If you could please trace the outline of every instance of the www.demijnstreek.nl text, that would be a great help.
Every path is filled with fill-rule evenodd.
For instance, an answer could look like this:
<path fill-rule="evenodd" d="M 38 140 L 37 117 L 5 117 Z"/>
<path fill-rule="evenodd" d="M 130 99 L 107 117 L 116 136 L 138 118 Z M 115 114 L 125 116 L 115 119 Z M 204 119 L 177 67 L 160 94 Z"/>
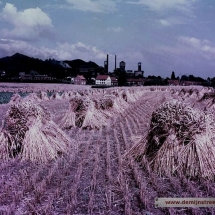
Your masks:
<path fill-rule="evenodd" d="M 215 207 L 215 198 L 158 198 L 156 199 L 155 200 L 155 207 Z"/>

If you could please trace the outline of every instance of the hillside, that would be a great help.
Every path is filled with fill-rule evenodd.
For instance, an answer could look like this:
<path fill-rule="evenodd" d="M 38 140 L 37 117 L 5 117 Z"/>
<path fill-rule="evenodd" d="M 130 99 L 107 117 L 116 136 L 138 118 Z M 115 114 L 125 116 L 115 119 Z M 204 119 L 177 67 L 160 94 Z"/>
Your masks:
<path fill-rule="evenodd" d="M 80 59 L 76 60 L 72 60 L 60 61 L 53 59 L 46 59 L 45 61 L 40 59 L 31 57 L 18 53 L 14 54 L 14 55 L 1 58 L 0 59 L 0 70 L 4 70 L 9 77 L 17 77 L 19 73 L 19 72 L 23 72 L 28 73 L 33 70 L 34 71 L 38 72 L 40 74 L 52 75 L 58 78 L 63 78 L 67 76 L 67 75 L 71 75 L 75 76 L 79 72 L 79 68 L 85 68 L 89 69 L 92 68 L 94 69 L 99 67 L 96 63 L 89 61 L 91 62 L 86 62 Z"/>

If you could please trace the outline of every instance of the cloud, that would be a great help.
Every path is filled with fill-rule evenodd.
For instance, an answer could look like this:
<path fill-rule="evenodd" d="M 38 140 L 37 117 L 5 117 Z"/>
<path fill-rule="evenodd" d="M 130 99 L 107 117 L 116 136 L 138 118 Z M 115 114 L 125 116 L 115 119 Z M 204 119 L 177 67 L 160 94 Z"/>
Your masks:
<path fill-rule="evenodd" d="M 118 33 L 124 30 L 122 29 L 124 28 L 118 27 L 111 27 L 106 29 L 109 31 L 113 31 L 112 32 Z"/>
<path fill-rule="evenodd" d="M 18 11 L 16 7 L 12 4 L 8 3 L 7 2 L 1 13 L 0 14 L 1 18 L 6 22 L 11 24 L 14 28 L 12 30 L 6 29 L 2 30 L 1 34 L 5 37 L 16 39 L 31 40 L 36 40 L 41 37 L 46 37 L 50 36 L 51 33 L 52 35 L 53 27 L 52 22 L 49 16 L 39 8 L 30 8 L 22 11 Z"/>
<path fill-rule="evenodd" d="M 205 57 L 210 60 L 215 58 L 215 46 L 211 45 L 211 42 L 208 40 L 201 40 L 197 38 L 193 37 L 186 37 L 182 36 L 177 39 L 183 44 L 190 47 L 193 52 L 201 54 Z"/>
<path fill-rule="evenodd" d="M 6 39 L 2 38 L 4 39 L 0 39 L 0 57 L 3 57 L 12 55 L 18 52 L 29 56 L 32 57 L 43 59 L 52 58 L 56 58 L 58 55 L 58 51 L 53 49 L 49 49 L 45 47 L 42 47 L 38 48 L 24 41 L 18 40 Z"/>
<path fill-rule="evenodd" d="M 186 11 L 190 10 L 190 7 L 198 0 L 139 0 L 137 1 L 129 1 L 128 3 L 143 5 L 144 5 L 149 9 L 153 11 L 160 11 L 164 10 L 175 9 L 179 10 Z"/>
<path fill-rule="evenodd" d="M 112 0 L 65 0 L 69 3 L 73 5 L 73 8 L 78 10 L 85 11 L 89 11 L 99 13 L 108 13 L 112 12 L 117 11 L 116 2 Z"/>
<path fill-rule="evenodd" d="M 159 23 L 164 26 L 168 26 L 172 25 L 169 21 L 162 19 L 161 20 L 160 18 Z"/>
<path fill-rule="evenodd" d="M 189 45 L 195 48 L 204 50 L 208 50 L 208 47 L 210 47 L 209 45 L 211 42 L 210 41 L 205 39 L 206 40 L 201 40 L 194 37 L 186 37 L 182 36 L 178 38 L 179 40 L 180 41 Z M 215 47 L 212 47 L 211 45 L 212 52 L 214 52 L 214 49 Z"/>
<path fill-rule="evenodd" d="M 96 47 L 95 46 L 87 45 L 81 42 L 78 42 L 74 44 L 70 44 L 66 42 L 67 43 L 58 43 L 58 50 L 59 56 L 57 57 L 63 60 L 64 59 L 69 59 L 80 58 L 88 61 L 91 60 L 97 59 L 98 60 L 104 59 L 106 58 L 106 54 L 104 51 L 100 50 Z"/>
<path fill-rule="evenodd" d="M 41 47 L 37 47 L 28 43 L 28 42 L 17 40 L 7 39 L 3 38 L 1 39 L 0 40 L 0 57 L 8 56 L 13 55 L 13 54 L 18 52 L 29 56 L 37 58 L 44 59 L 52 58 L 60 60 L 68 60 L 80 58 L 81 59 L 88 61 L 100 60 L 102 62 L 106 57 L 106 53 L 103 51 L 94 46 L 83 44 L 85 43 L 78 42 L 73 44 L 65 43 L 57 43 L 55 49 L 50 49 L 43 46 Z"/>
<path fill-rule="evenodd" d="M 186 24 L 188 21 L 183 18 L 179 17 L 170 17 L 166 19 L 159 19 L 158 22 L 159 24 L 165 27 L 173 26 L 177 25 Z"/>

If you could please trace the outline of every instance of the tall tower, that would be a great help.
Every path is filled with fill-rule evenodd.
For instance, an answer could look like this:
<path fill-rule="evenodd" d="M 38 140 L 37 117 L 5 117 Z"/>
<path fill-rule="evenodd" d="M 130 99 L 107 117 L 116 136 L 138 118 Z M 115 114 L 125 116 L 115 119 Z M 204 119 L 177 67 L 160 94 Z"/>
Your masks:
<path fill-rule="evenodd" d="M 125 71 L 125 65 L 126 65 L 124 61 L 121 61 L 119 65 L 121 70 Z"/>
<path fill-rule="evenodd" d="M 134 72 L 134 76 L 136 77 L 140 76 L 143 77 L 144 75 L 144 71 L 142 71 L 141 64 L 141 62 L 139 62 L 138 65 L 138 70 Z"/>
<path fill-rule="evenodd" d="M 139 62 L 138 65 L 138 71 L 142 71 L 141 68 L 141 62 Z"/>
<path fill-rule="evenodd" d="M 108 53 L 107 56 L 106 61 L 104 61 L 104 67 L 105 73 L 108 73 L 108 69 L 109 59 Z"/>

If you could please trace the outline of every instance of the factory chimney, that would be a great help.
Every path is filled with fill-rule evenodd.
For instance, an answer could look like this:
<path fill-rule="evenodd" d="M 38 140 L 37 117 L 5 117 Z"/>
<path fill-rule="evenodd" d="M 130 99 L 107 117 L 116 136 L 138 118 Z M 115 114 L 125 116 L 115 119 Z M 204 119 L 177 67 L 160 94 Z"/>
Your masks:
<path fill-rule="evenodd" d="M 108 65 L 109 67 L 109 57 L 107 53 L 107 58 L 106 62 L 107 62 L 106 68 L 106 72 L 107 74 L 109 70 Z"/>
<path fill-rule="evenodd" d="M 117 58 L 116 54 L 115 57 L 115 72 L 116 70 Z"/>

